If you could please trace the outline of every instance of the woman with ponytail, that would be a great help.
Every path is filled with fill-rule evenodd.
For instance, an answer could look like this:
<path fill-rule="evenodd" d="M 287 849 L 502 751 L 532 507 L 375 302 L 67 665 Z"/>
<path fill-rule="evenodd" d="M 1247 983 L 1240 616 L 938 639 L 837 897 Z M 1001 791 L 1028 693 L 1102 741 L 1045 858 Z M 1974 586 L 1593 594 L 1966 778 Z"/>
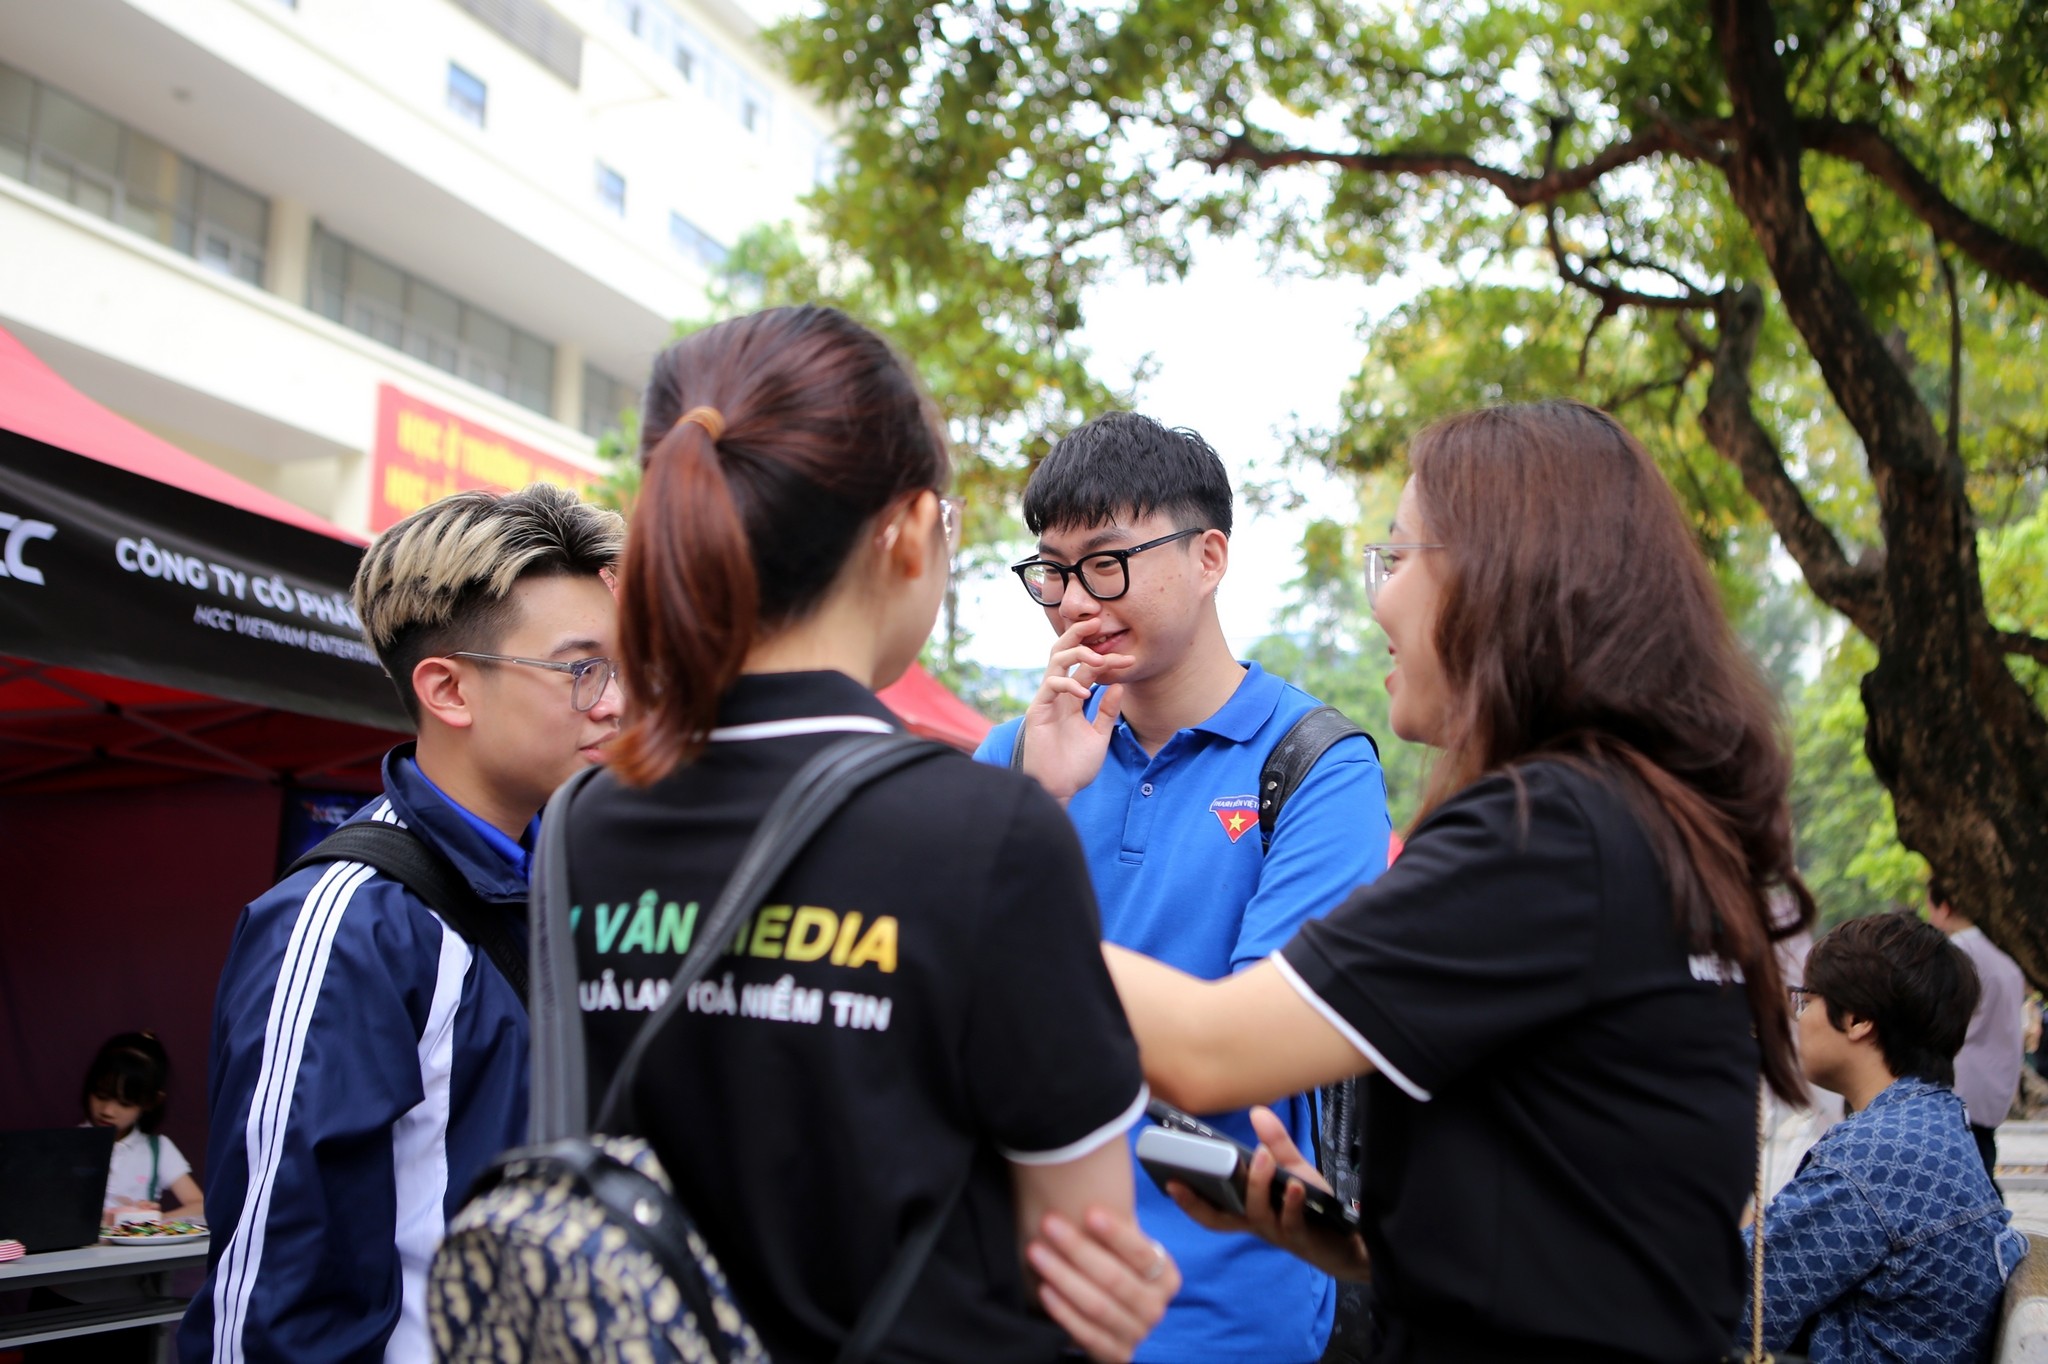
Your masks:
<path fill-rule="evenodd" d="M 1147 1101 L 1134 1045 L 1100 956 L 1095 903 L 1077 840 L 1059 807 L 1030 779 L 959 758 L 925 759 L 874 781 L 815 835 L 648 1052 L 631 1108 L 777 1364 L 835 1360 L 904 1237 L 967 1182 L 875 1360 L 1053 1362 L 1075 1341 L 1098 1359 L 1127 1359 L 1179 1282 L 1173 1267 L 1135 1227 L 1125 1134 Z M 804 762 L 849 733 L 889 732 L 897 723 L 873 693 L 902 675 L 931 633 L 960 529 L 943 430 L 903 364 L 879 339 L 835 310 L 777 308 L 694 333 L 658 357 L 644 402 L 643 479 L 619 582 L 621 668 L 631 711 L 608 772 L 576 799 L 567 845 L 593 1094 L 601 1094 L 774 797 Z"/>
<path fill-rule="evenodd" d="M 1549 402 L 1468 413 L 1430 426 L 1411 443 L 1411 477 L 1387 542 L 1366 547 L 1366 589 L 1396 665 L 1387 682 L 1393 731 L 1441 750 L 1417 821 L 1396 864 L 1263 963 L 1222 982 L 1202 982 L 1115 948 L 1110 961 L 1156 1091 L 1195 1112 L 1228 1109 L 1367 1074 L 1359 1236 L 1334 1236 L 1307 1227 L 1296 1188 L 1275 1217 L 1265 1197 L 1276 1165 L 1316 1178 L 1279 1123 L 1262 1109 L 1246 1219 L 1223 1216 L 1182 1189 L 1176 1201 L 1208 1226 L 1255 1231 L 1341 1276 L 1371 1280 L 1376 1361 L 1631 1360 L 1702 1364 L 1728 1352 L 1748 1278 L 1737 1225 L 1756 1170 L 1759 1082 L 1792 1101 L 1804 1096 L 1772 941 L 1812 922 L 1813 904 L 1794 867 L 1787 800 L 1789 757 L 1766 686 L 1731 636 L 1708 571 L 1670 490 L 1640 445 L 1607 414 L 1575 402 Z M 1780 890 L 1798 911 L 1774 924 L 1769 905 Z"/>

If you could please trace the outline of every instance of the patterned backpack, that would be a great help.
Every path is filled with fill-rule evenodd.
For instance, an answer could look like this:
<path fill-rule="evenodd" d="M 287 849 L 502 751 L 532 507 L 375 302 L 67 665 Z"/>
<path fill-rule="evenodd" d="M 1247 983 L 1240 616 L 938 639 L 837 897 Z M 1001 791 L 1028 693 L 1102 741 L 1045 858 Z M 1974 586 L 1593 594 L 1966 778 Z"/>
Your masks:
<path fill-rule="evenodd" d="M 507 1153 L 485 1172 L 451 1225 L 430 1269 L 427 1311 L 437 1359 L 461 1364 L 766 1364 L 767 1354 L 739 1308 L 717 1260 L 690 1220 L 654 1152 L 637 1137 L 591 1133 L 575 950 L 569 927 L 566 846 L 569 806 L 596 769 L 587 769 L 555 792 L 544 815 L 531 896 L 533 1074 L 530 1146 Z M 685 1002 L 689 986 L 706 972 L 812 835 L 859 789 L 884 774 L 949 749 L 893 733 L 839 740 L 804 766 L 771 806 L 674 977 L 666 1000 L 633 1038 L 598 1112 L 597 1129 L 614 1134 L 633 1129 L 631 1085 L 651 1042 Z M 947 1196 L 911 1230 L 837 1355 L 840 1364 L 866 1361 L 893 1324 L 966 1186 L 965 1171 Z"/>

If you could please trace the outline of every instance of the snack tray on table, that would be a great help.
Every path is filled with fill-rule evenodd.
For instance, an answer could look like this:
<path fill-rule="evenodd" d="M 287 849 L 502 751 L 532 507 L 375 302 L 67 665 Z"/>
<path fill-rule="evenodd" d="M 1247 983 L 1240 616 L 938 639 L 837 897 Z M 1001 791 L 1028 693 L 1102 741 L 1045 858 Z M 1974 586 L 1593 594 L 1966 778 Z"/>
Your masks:
<path fill-rule="evenodd" d="M 169 1222 L 130 1222 L 117 1227 L 104 1230 L 99 1237 L 100 1244 L 124 1246 L 157 1245 L 194 1241 L 208 1238 L 210 1229 L 203 1223 L 173 1220 Z"/>

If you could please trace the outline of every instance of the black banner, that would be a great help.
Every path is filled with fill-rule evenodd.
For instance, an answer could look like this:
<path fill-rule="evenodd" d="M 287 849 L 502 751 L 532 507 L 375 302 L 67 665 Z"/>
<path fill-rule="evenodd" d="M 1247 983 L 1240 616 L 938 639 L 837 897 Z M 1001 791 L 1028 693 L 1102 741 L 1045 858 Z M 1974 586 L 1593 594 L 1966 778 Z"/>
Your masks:
<path fill-rule="evenodd" d="M 394 689 L 364 641 L 347 596 L 361 548 L 0 430 L 0 654 L 145 681 L 266 707 L 402 731 L 411 729 Z"/>

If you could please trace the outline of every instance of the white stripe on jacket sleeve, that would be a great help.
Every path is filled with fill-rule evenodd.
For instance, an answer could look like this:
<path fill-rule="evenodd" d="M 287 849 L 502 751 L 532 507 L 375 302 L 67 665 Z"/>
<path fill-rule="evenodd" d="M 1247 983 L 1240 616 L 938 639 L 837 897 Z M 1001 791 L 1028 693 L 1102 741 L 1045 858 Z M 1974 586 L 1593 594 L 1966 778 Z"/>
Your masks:
<path fill-rule="evenodd" d="M 283 957 L 266 1024 L 259 1076 L 244 1128 L 248 1180 L 241 1211 L 217 1267 L 214 1288 L 214 1359 L 221 1364 L 239 1364 L 244 1358 L 242 1337 L 264 1249 L 265 1229 L 304 1046 L 337 931 L 355 892 L 375 874 L 373 868 L 355 862 L 336 862 L 322 874 L 302 904 Z"/>
<path fill-rule="evenodd" d="M 356 862 L 335 862 L 322 873 L 302 903 L 284 953 L 266 1021 L 261 1062 L 244 1129 L 247 1181 L 241 1210 L 216 1268 L 213 1295 L 213 1358 L 216 1364 L 241 1364 L 248 1312 L 263 1258 L 266 1226 L 305 1042 L 337 931 L 356 891 L 376 874 L 373 868 Z M 382 799 L 367 817 L 404 827 L 389 799 Z"/>
<path fill-rule="evenodd" d="M 431 1364 L 432 1353 L 425 1313 L 427 1270 L 446 1227 L 445 1204 L 448 1180 L 447 1140 L 450 1117 L 450 1091 L 454 1046 L 454 1022 L 473 953 L 461 936 L 443 922 L 434 996 L 417 1050 L 424 1098 L 398 1120 L 393 1129 L 394 1182 L 396 1198 L 396 1240 L 402 1279 L 401 1315 L 383 1354 L 387 1364 Z"/>

